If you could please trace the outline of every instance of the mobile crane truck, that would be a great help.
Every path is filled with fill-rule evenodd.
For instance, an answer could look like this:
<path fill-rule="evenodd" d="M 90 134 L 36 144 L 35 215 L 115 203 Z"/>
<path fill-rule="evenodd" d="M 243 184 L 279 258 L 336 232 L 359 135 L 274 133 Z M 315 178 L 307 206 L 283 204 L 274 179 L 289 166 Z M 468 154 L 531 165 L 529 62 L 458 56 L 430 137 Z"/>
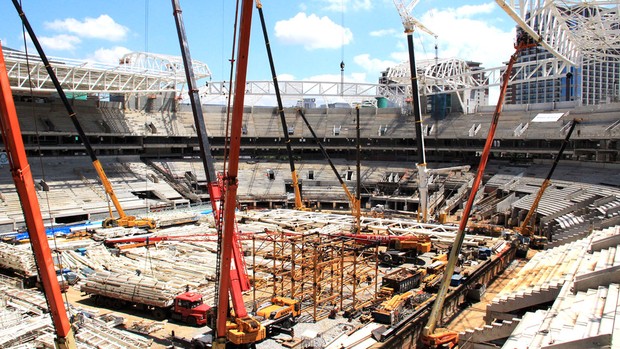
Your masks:
<path fill-rule="evenodd" d="M 263 324 L 267 331 L 267 337 L 277 332 L 292 334 L 292 326 L 295 322 L 297 317 L 301 315 L 301 303 L 297 300 L 286 297 L 274 296 L 268 303 L 264 304 L 257 309 L 256 315 L 264 318 Z"/>
<path fill-rule="evenodd" d="M 98 272 L 88 278 L 80 288 L 81 292 L 88 295 L 104 306 L 118 309 L 131 307 L 141 310 L 151 311 L 153 317 L 160 321 L 168 318 L 186 323 L 195 326 L 205 326 L 212 317 L 212 308 L 203 302 L 202 294 L 187 290 L 183 292 L 177 288 L 170 287 L 170 285 L 149 277 L 107 272 Z"/>

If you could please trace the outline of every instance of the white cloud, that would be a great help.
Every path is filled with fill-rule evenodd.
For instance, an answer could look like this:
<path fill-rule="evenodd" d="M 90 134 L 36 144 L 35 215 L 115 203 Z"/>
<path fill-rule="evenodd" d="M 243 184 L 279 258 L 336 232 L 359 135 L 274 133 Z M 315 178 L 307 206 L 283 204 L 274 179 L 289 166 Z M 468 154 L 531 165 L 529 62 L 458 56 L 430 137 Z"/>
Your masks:
<path fill-rule="evenodd" d="M 479 5 L 465 5 L 458 8 L 456 12 L 459 17 L 471 17 L 478 14 L 488 14 L 492 12 L 496 9 L 496 5 L 492 2 L 487 3 Z"/>
<path fill-rule="evenodd" d="M 354 57 L 354 62 L 366 70 L 369 75 L 378 76 L 380 72 L 384 71 L 389 67 L 396 65 L 398 62 L 387 60 L 382 60 L 375 58 L 370 58 L 370 54 L 361 54 Z"/>
<path fill-rule="evenodd" d="M 398 52 L 394 52 L 390 54 L 390 57 L 394 59 L 395 61 L 401 63 L 399 62 L 407 61 L 409 58 L 408 51 L 400 51 Z M 406 49 L 404 45 L 399 45 L 400 49 L 404 50 Z"/>
<path fill-rule="evenodd" d="M 421 22 L 438 35 L 439 57 L 444 58 L 456 57 L 462 59 L 480 62 L 487 68 L 500 66 L 509 59 L 514 50 L 513 44 L 515 36 L 514 28 L 506 31 L 492 25 L 488 18 L 473 18 L 478 14 L 488 14 L 495 8 L 493 3 L 474 6 L 467 5 L 457 8 L 448 8 L 444 10 L 432 10 L 421 16 Z M 435 55 L 431 45 L 427 45 L 426 56 L 421 58 L 430 58 Z"/>
<path fill-rule="evenodd" d="M 75 46 L 82 41 L 76 36 L 64 34 L 54 36 L 50 37 L 40 37 L 39 40 L 42 46 L 48 49 L 53 50 L 73 50 L 77 47 Z"/>
<path fill-rule="evenodd" d="M 52 22 L 46 22 L 45 25 L 46 28 L 58 31 L 64 31 L 72 33 L 81 37 L 102 39 L 112 41 L 119 41 L 124 39 L 129 31 L 128 28 L 115 22 L 110 16 L 104 14 L 96 18 L 87 17 L 82 21 L 72 18 L 67 18 L 63 20 L 55 20 Z"/>
<path fill-rule="evenodd" d="M 100 48 L 87 58 L 87 60 L 99 63 L 102 63 L 112 65 L 118 65 L 121 57 L 128 53 L 132 51 L 127 48 L 118 46 L 113 48 L 109 49 Z"/>
<path fill-rule="evenodd" d="M 313 13 L 308 16 L 304 13 L 300 12 L 291 19 L 279 21 L 275 24 L 275 36 L 282 42 L 286 44 L 303 45 L 306 50 L 323 49 L 334 49 L 350 43 L 353 39 L 353 35 L 350 29 L 340 26 L 327 17 L 319 17 Z"/>
<path fill-rule="evenodd" d="M 342 12 L 346 12 L 351 9 L 354 10 L 368 10 L 372 9 L 373 5 L 371 0 L 322 0 L 322 2 L 326 4 L 322 9 L 329 11 Z"/>
<path fill-rule="evenodd" d="M 291 74 L 283 73 L 284 74 L 279 74 L 277 75 L 278 81 L 293 81 L 295 80 L 295 76 Z"/>
<path fill-rule="evenodd" d="M 370 32 L 370 36 L 375 37 L 394 36 L 397 32 L 398 31 L 392 28 L 390 29 L 384 29 L 373 31 Z"/>

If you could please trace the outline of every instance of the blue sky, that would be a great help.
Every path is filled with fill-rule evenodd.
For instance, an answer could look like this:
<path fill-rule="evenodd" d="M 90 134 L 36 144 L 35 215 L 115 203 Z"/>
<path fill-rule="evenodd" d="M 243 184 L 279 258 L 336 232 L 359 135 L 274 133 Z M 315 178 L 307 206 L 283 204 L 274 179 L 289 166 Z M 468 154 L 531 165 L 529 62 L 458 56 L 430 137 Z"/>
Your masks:
<path fill-rule="evenodd" d="M 291 80 L 340 81 L 340 61 L 345 61 L 345 77 L 346 81 L 376 82 L 382 70 L 407 59 L 406 40 L 400 18 L 392 0 L 308 0 L 304 1 L 264 0 L 262 2 L 277 73 L 280 81 Z M 171 0 L 90 0 L 22 0 L 24 10 L 48 56 L 90 60 L 114 64 L 122 54 L 133 51 L 145 51 L 162 54 L 181 55 L 173 19 Z M 475 1 L 420 0 L 412 14 L 437 35 L 437 39 L 421 31 L 414 33 L 417 59 L 435 57 L 435 41 L 438 46 L 440 59 L 453 57 L 480 62 L 488 68 L 502 65 L 513 52 L 515 24 L 494 1 Z M 213 74 L 212 81 L 228 80 L 229 73 L 235 0 L 210 1 L 181 0 L 184 21 L 193 58 L 208 64 Z M 248 80 L 267 80 L 271 79 L 258 13 L 254 10 Z M 24 47 L 21 23 L 11 1 L 1 1 L 0 39 L 4 46 L 19 49 Z"/>

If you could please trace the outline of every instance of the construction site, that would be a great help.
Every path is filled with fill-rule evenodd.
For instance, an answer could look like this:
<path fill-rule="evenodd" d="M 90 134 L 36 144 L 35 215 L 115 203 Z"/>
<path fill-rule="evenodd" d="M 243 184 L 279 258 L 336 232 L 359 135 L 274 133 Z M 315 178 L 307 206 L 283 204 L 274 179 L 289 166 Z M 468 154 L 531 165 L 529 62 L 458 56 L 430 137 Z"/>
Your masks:
<path fill-rule="evenodd" d="M 357 348 L 620 348 L 620 253 L 616 253 L 620 244 L 620 89 L 605 102 L 589 96 L 552 102 L 518 104 L 526 69 L 545 62 L 519 62 L 533 47 L 543 48 L 559 61 L 583 60 L 608 67 L 606 79 L 581 77 L 581 89 L 619 79 L 620 59 L 606 50 L 620 50 L 617 42 L 605 42 L 605 55 L 592 46 L 592 21 L 617 31 L 618 8 L 575 3 L 570 11 L 555 3 L 523 10 L 503 1 L 496 2 L 516 21 L 515 53 L 503 68 L 462 72 L 464 65 L 452 60 L 390 67 L 377 84 L 349 84 L 346 92 L 323 87 L 318 95 L 288 88 L 287 83 L 246 81 L 250 17 L 258 10 L 268 51 L 268 36 L 260 2 L 240 1 L 239 48 L 229 106 L 209 104 L 209 97 L 222 94 L 227 82 L 213 82 L 198 90 L 195 80 L 205 78 L 206 64 L 191 60 L 178 1 L 172 1 L 182 57 L 130 52 L 111 70 L 68 61 L 50 63 L 19 4 L 13 2 L 38 53 L 0 48 L 0 108 L 3 148 L 0 165 L 0 348 Z M 409 40 L 414 28 L 426 31 L 410 14 L 414 3 L 394 1 Z M 494 83 L 501 88 L 497 105 L 471 107 Z M 318 106 L 313 101 L 334 94 L 349 101 L 346 107 Z M 254 95 L 276 94 L 277 107 L 248 105 Z M 575 33 L 569 46 L 552 39 L 564 30 Z M 146 58 L 168 68 L 164 72 L 137 65 Z M 564 70 L 539 77 L 552 81 L 567 78 Z M 450 98 L 452 105 L 438 115 L 437 104 Z M 298 101 L 296 107 L 283 106 L 282 97 Z M 552 16 L 555 20 L 540 24 L 535 16 Z M 413 44 L 409 41 L 409 62 L 415 62 Z M 269 52 L 272 75 L 277 75 Z"/>

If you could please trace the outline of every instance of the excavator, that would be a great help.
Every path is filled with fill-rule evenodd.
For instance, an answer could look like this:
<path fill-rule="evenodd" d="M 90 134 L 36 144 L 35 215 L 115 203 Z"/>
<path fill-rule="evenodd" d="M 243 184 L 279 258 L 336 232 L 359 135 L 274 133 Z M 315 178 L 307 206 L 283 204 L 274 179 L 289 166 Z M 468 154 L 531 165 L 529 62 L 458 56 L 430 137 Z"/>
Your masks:
<path fill-rule="evenodd" d="M 193 71 L 192 61 L 185 32 L 179 0 L 172 0 L 173 12 L 183 59 L 192 110 L 197 131 L 203 164 L 207 176 L 209 193 L 217 228 L 221 234 L 218 238 L 218 259 L 216 269 L 217 279 L 215 338 L 212 344 L 214 348 L 225 348 L 227 343 L 242 346 L 250 346 L 264 339 L 267 334 L 265 326 L 246 311 L 242 293 L 250 287 L 238 239 L 235 218 L 238 168 L 247 67 L 252 13 L 252 0 L 242 0 L 239 30 L 239 39 L 236 63 L 236 76 L 232 114 L 229 161 L 227 173 L 216 175 L 198 92 Z M 228 293 L 232 301 L 233 311 L 229 313 L 229 304 Z"/>
<path fill-rule="evenodd" d="M 499 97 L 490 126 L 486 141 L 481 156 L 476 176 L 473 183 L 468 200 L 463 210 L 462 217 L 448 259 L 441 282 L 426 325 L 423 329 L 419 339 L 421 346 L 427 348 L 453 348 L 458 347 L 459 335 L 456 331 L 438 327 L 443 315 L 443 307 L 458 258 L 465 236 L 468 220 L 487 164 L 505 97 L 512 70 L 520 52 L 539 44 L 522 30 L 517 37 L 517 41 L 515 45 L 515 51 L 511 57 L 502 78 L 502 84 Z"/>
<path fill-rule="evenodd" d="M 135 216 L 127 215 L 124 211 L 103 168 L 94 151 L 89 140 L 84 131 L 72 106 L 62 88 L 51 65 L 45 63 L 45 67 L 69 115 L 72 122 L 78 133 L 79 137 L 82 141 L 96 171 L 101 181 L 107 195 L 113 204 L 119 217 L 115 218 L 111 207 L 109 206 L 109 216 L 101 223 L 104 228 L 117 226 L 129 228 L 130 227 L 145 227 L 152 229 L 157 228 L 157 222 L 151 218 L 139 218 Z M 25 25 L 26 20 L 21 9 L 21 7 L 17 1 L 13 2 Z M 30 28 L 28 32 L 33 42 L 39 42 L 33 30 Z M 36 45 L 38 52 L 42 59 L 45 55 L 40 45 Z"/>
<path fill-rule="evenodd" d="M 545 190 L 551 185 L 551 178 L 559 161 L 562 157 L 564 151 L 569 142 L 571 136 L 576 125 L 580 123 L 581 119 L 573 119 L 565 137 L 552 165 L 537 194 L 529 210 L 518 231 L 524 238 L 519 250 L 521 254 L 526 253 L 528 246 L 537 249 L 544 249 L 548 240 L 545 236 L 534 234 L 534 227 L 529 225 L 537 209 Z"/>

